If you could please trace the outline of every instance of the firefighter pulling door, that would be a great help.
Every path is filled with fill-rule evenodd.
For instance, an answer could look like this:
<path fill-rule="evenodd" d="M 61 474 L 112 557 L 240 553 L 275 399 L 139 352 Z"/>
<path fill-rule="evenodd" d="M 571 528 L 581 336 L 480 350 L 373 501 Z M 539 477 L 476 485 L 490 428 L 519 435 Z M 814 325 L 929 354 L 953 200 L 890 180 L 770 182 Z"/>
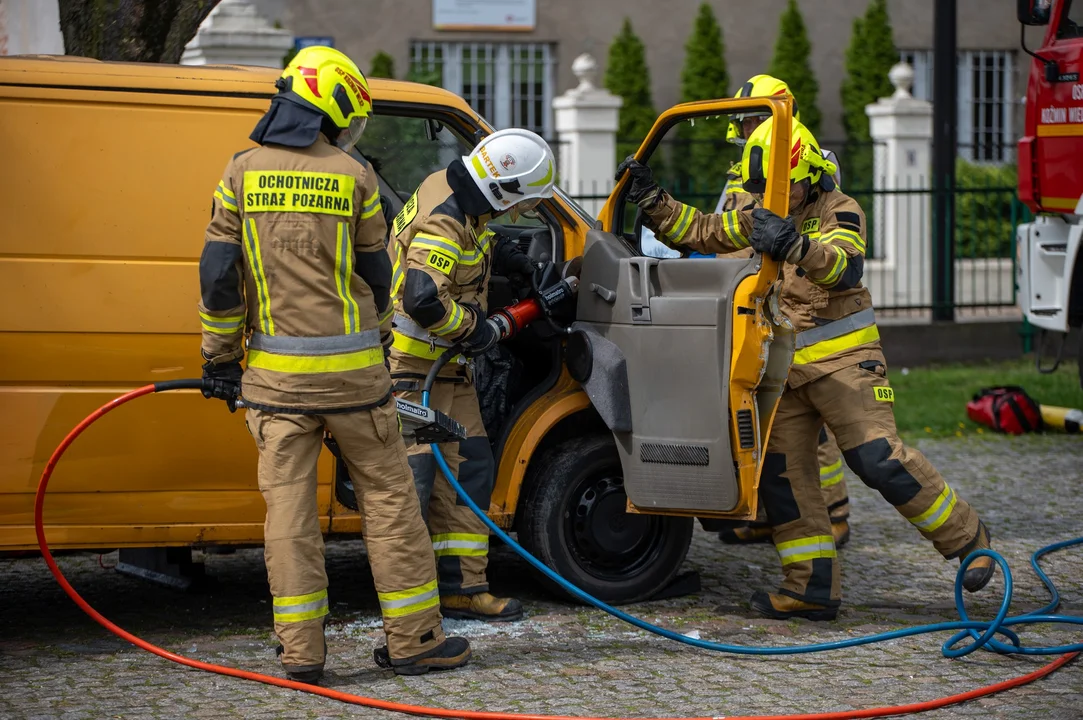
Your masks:
<path fill-rule="evenodd" d="M 623 233 L 628 179 L 625 173 L 601 214 L 604 227 L 611 232 L 592 231 L 587 238 L 579 293 L 576 331 L 568 346 L 568 365 L 615 436 L 624 473 L 624 484 L 633 511 L 713 517 L 753 517 L 756 511 L 756 485 L 769 427 L 792 355 L 792 335 L 775 324 L 768 297 L 779 276 L 779 264 L 758 254 L 751 258 L 659 259 L 639 254 L 636 237 Z M 678 105 L 660 116 L 636 157 L 646 164 L 664 134 L 678 124 L 696 117 L 725 117 L 741 110 L 769 110 L 775 117 L 765 205 L 784 216 L 789 192 L 788 173 L 791 99 L 721 100 Z"/>

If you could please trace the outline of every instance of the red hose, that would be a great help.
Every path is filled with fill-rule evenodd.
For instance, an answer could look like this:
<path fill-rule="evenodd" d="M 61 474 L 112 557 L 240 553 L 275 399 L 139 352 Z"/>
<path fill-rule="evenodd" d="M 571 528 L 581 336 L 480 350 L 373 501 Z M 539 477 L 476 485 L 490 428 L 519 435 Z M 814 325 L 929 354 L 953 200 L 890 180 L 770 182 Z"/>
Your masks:
<path fill-rule="evenodd" d="M 596 718 L 456 710 L 398 703 L 342 692 L 271 676 L 203 662 L 173 653 L 141 639 L 119 627 L 92 608 L 69 583 L 57 565 L 48 547 L 43 524 L 43 509 L 46 490 L 50 478 L 63 453 L 84 430 L 105 414 L 133 399 L 156 392 L 156 385 L 148 385 L 129 392 L 108 402 L 78 424 L 64 439 L 52 454 L 43 471 L 35 497 L 35 528 L 40 549 L 47 565 L 61 587 L 77 606 L 108 631 L 142 649 L 176 663 L 199 670 L 304 692 L 351 704 L 402 713 L 442 718 L 461 718 L 465 720 L 633 720 L 616 718 Z M 940 708 L 1022 686 L 1049 675 L 1076 657 L 1080 653 L 1069 653 L 1032 672 L 1009 680 L 962 693 L 930 701 L 904 705 L 836 712 L 786 715 L 729 717 L 729 720 L 846 720 L 916 713 Z M 660 718 L 656 720 L 715 720 L 718 715 L 699 718 Z"/>

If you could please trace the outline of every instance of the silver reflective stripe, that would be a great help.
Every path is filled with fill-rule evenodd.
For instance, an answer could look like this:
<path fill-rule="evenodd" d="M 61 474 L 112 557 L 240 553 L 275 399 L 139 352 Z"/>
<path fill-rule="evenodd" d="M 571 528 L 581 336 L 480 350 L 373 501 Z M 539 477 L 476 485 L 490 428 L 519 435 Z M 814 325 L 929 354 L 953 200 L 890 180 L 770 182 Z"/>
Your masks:
<path fill-rule="evenodd" d="M 777 551 L 779 556 L 785 565 L 785 560 L 790 557 L 812 553 L 835 552 L 835 546 L 833 540 L 830 536 L 824 536 L 824 539 L 814 538 L 799 542 L 803 543 Z"/>
<path fill-rule="evenodd" d="M 395 313 L 393 320 L 394 330 L 401 335 L 407 337 L 427 343 L 432 343 L 434 347 L 439 347 L 446 348 L 451 347 L 452 343 L 436 336 L 403 314 Z"/>
<path fill-rule="evenodd" d="M 413 605 L 438 597 L 439 593 L 439 588 L 434 588 L 426 592 L 416 595 L 410 597 L 392 600 L 386 600 L 380 599 L 379 602 L 382 610 L 387 610 L 401 608 Z"/>
<path fill-rule="evenodd" d="M 870 308 L 824 325 L 799 332 L 796 337 L 796 349 L 801 349 L 823 341 L 843 336 L 849 333 L 875 325 L 874 309 Z"/>
<path fill-rule="evenodd" d="M 325 597 L 320 599 L 309 602 L 292 605 L 274 605 L 274 614 L 279 615 L 301 613 L 322 609 L 328 607 L 328 599 Z"/>
<path fill-rule="evenodd" d="M 222 329 L 237 330 L 241 329 L 244 320 L 236 321 L 210 321 L 205 318 L 201 318 L 201 321 L 204 326 L 218 328 Z"/>
<path fill-rule="evenodd" d="M 440 540 L 432 543 L 434 550 L 459 549 L 473 549 L 484 550 L 488 548 L 488 541 L 477 541 L 479 542 L 464 540 Z"/>
<path fill-rule="evenodd" d="M 283 355 L 317 356 L 356 352 L 380 346 L 379 329 L 371 329 L 356 333 L 344 335 L 313 337 L 294 337 L 278 335 L 272 336 L 257 332 L 252 334 L 248 346 L 250 350 L 258 350 Z"/>

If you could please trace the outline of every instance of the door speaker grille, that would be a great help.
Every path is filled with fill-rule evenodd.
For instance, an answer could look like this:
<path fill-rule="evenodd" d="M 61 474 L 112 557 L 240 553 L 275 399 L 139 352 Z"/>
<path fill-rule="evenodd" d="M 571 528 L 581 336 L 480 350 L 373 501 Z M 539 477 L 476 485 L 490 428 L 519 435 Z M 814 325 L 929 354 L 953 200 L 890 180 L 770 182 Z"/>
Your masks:
<path fill-rule="evenodd" d="M 709 449 L 704 446 L 655 443 L 643 443 L 640 447 L 640 458 L 642 462 L 647 463 L 678 465 L 709 466 Z"/>

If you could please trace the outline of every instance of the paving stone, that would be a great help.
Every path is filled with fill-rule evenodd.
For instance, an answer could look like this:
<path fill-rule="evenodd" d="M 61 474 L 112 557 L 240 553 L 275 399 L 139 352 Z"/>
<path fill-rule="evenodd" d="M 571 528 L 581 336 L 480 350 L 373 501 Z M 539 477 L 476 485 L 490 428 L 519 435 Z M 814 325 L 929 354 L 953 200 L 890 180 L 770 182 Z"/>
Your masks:
<path fill-rule="evenodd" d="M 374 666 L 371 651 L 383 642 L 377 602 L 360 540 L 328 544 L 331 605 L 327 687 L 388 700 L 458 709 L 628 717 L 756 715 L 844 710 L 929 700 L 1013 677 L 1040 667 L 1043 658 L 997 656 L 984 650 L 954 661 L 940 655 L 945 633 L 820 654 L 772 657 L 724 655 L 686 647 L 635 630 L 600 612 L 567 604 L 546 593 L 523 562 L 505 548 L 494 548 L 489 571 L 495 592 L 521 596 L 529 617 L 511 625 L 448 621 L 449 632 L 470 638 L 476 655 L 468 667 L 449 673 L 402 679 Z M 355 717 L 392 717 L 385 712 L 179 667 L 112 638 L 80 612 L 57 587 L 40 559 L 0 562 L 0 718 L 82 719 L 89 718 L 280 718 L 304 720 Z M 957 564 L 946 562 L 883 500 L 850 475 L 853 537 L 841 553 L 845 599 L 838 621 L 832 623 L 778 622 L 750 616 L 746 600 L 753 589 L 772 589 L 778 579 L 777 557 L 770 546 L 728 547 L 697 527 L 686 568 L 699 571 L 704 589 L 694 596 L 630 606 L 624 609 L 683 632 L 726 643 L 780 646 L 838 640 L 868 633 L 955 619 L 953 584 Z M 1029 567 L 1030 553 L 1040 546 L 1078 535 L 1083 527 L 1083 444 L 1073 437 L 1047 437 L 924 440 L 919 445 L 957 492 L 977 508 L 1014 571 L 1016 613 L 1041 608 L 1049 599 Z M 101 569 L 97 555 L 78 553 L 61 556 L 58 562 L 81 593 L 110 619 L 148 640 L 207 661 L 278 675 L 261 549 L 205 557 L 211 584 L 199 592 L 179 593 Z M 1034 685 L 922 715 L 933 720 L 962 717 L 1062 720 L 1083 718 L 1083 664 L 1075 663 Z M 1042 565 L 1061 588 L 1065 612 L 1083 614 L 1083 547 L 1050 556 Z M 1020 631 L 1028 645 L 1078 642 L 1081 633 L 1041 625 Z M 994 616 L 1005 584 L 998 576 L 986 591 L 966 601 L 973 618 Z"/>

